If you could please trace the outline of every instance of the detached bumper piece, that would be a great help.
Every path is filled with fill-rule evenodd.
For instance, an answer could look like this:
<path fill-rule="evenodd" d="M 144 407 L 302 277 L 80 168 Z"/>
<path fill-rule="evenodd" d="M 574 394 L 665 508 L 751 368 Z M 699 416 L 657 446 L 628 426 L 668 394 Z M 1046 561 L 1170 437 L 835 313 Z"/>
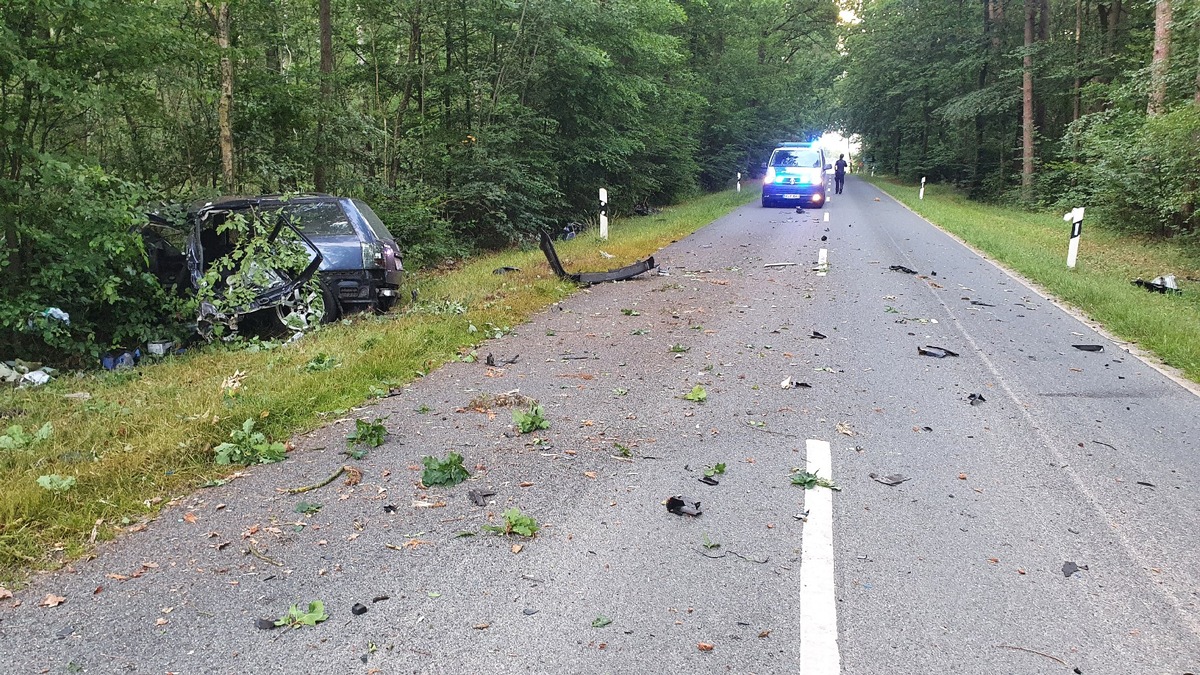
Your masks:
<path fill-rule="evenodd" d="M 656 267 L 653 256 L 625 267 L 604 272 L 567 273 L 559 258 L 549 235 L 543 230 L 540 235 L 540 247 L 556 275 L 561 279 L 589 285 L 611 281 L 619 281 L 629 279 L 649 271 Z"/>

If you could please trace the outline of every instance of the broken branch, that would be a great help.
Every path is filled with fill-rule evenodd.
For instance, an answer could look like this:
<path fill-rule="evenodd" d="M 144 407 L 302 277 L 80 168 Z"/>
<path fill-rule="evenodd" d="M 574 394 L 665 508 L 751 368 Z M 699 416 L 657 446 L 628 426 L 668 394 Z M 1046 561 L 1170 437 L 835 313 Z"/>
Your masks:
<path fill-rule="evenodd" d="M 352 467 L 348 467 L 343 465 L 336 471 L 328 477 L 320 482 L 310 485 L 284 489 L 276 489 L 279 491 L 288 494 L 298 494 L 318 489 L 331 483 Z M 361 471 L 357 474 L 361 477 Z"/>

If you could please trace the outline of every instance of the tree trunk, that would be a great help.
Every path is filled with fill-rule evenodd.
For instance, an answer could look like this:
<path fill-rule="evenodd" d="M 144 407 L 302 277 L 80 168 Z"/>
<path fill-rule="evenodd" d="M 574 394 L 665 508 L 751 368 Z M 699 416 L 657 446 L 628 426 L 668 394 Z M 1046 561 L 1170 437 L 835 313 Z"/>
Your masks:
<path fill-rule="evenodd" d="M 328 145 L 326 135 L 326 124 L 333 95 L 333 84 L 332 80 L 333 62 L 331 0 L 319 0 L 319 8 L 320 92 L 320 99 L 315 144 L 316 153 L 314 165 L 314 187 L 317 192 L 326 192 L 328 183 Z"/>
<path fill-rule="evenodd" d="M 220 96 L 218 104 L 218 120 L 222 170 L 223 190 L 229 194 L 236 192 L 234 165 L 234 148 L 232 131 L 231 114 L 233 94 L 233 72 L 230 54 L 230 11 L 228 2 L 223 2 L 219 5 L 217 21 L 217 39 L 221 54 L 220 59 Z"/>
<path fill-rule="evenodd" d="M 1154 116 L 1160 114 L 1165 110 L 1171 34 L 1170 27 L 1172 16 L 1172 11 L 1170 0 L 1158 0 L 1156 4 L 1154 41 L 1151 68 L 1151 78 L 1149 100 L 1147 110 L 1148 116 Z"/>
<path fill-rule="evenodd" d="M 1022 164 L 1021 197 L 1023 202 L 1027 204 L 1032 202 L 1034 168 L 1033 71 L 1033 62 L 1032 53 L 1036 7 L 1037 0 L 1025 0 L 1024 46 L 1022 96 L 1023 101 L 1022 120 Z"/>
<path fill-rule="evenodd" d="M 1081 45 L 1083 10 L 1082 0 L 1076 0 L 1075 9 L 1074 62 L 1074 67 L 1076 74 L 1074 81 L 1072 92 L 1072 122 L 1077 121 L 1081 115 L 1081 78 L 1079 75 L 1080 64 Z"/>

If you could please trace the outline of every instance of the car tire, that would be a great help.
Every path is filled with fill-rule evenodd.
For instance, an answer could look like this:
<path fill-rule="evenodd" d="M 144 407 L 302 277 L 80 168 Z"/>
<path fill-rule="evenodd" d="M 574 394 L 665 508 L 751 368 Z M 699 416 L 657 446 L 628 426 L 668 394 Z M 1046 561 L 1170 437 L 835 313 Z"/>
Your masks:
<path fill-rule="evenodd" d="M 773 202 L 770 200 L 764 197 L 763 199 L 762 197 L 762 208 L 769 208 L 773 207 Z"/>
<path fill-rule="evenodd" d="M 379 313 L 385 313 L 391 310 L 397 303 L 397 296 L 381 296 L 377 298 L 376 307 L 376 311 Z"/>
<path fill-rule="evenodd" d="M 332 323 L 341 317 L 341 308 L 335 296 L 325 284 L 319 282 L 315 290 L 311 284 L 306 284 L 294 290 L 291 295 L 275 306 L 271 314 L 276 330 L 280 332 L 303 333 L 320 325 Z"/>

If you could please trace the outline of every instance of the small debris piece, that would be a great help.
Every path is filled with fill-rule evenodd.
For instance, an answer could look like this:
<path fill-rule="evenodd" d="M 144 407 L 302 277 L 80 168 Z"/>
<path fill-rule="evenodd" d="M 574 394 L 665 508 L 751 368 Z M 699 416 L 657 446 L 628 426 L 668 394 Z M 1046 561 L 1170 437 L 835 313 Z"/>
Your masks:
<path fill-rule="evenodd" d="M 288 494 L 298 494 L 318 489 L 331 483 L 344 473 L 349 467 L 343 466 L 338 468 L 335 472 L 325 479 L 315 484 L 279 490 L 281 492 Z"/>
<path fill-rule="evenodd" d="M 810 337 L 813 339 L 826 339 L 827 336 L 819 332 L 814 330 Z"/>
<path fill-rule="evenodd" d="M 811 385 L 805 382 L 799 382 L 790 377 L 780 383 L 781 389 L 802 388 L 808 389 L 813 387 Z"/>
<path fill-rule="evenodd" d="M 821 241 L 827 241 L 827 237 L 826 235 L 822 235 L 821 237 Z"/>
<path fill-rule="evenodd" d="M 513 544 L 510 551 L 514 554 L 519 554 L 523 550 L 523 546 L 519 544 Z"/>
<path fill-rule="evenodd" d="M 701 642 L 697 644 L 699 651 L 706 652 L 710 652 L 714 650 L 714 645 L 710 643 Z"/>
<path fill-rule="evenodd" d="M 366 606 L 360 603 L 355 603 L 351 609 L 352 614 L 357 615 L 361 615 L 367 613 L 368 609 Z"/>
<path fill-rule="evenodd" d="M 1182 292 L 1178 286 L 1174 275 L 1157 276 L 1154 280 L 1148 282 L 1139 278 L 1130 283 L 1141 287 L 1149 291 L 1161 293 L 1181 294 Z"/>
<path fill-rule="evenodd" d="M 996 306 L 982 301 L 975 300 L 971 300 L 970 303 L 971 305 L 987 307 L 994 307 Z"/>
<path fill-rule="evenodd" d="M 771 631 L 769 630 L 762 630 L 758 635 L 759 638 L 766 638 L 770 636 Z"/>
<path fill-rule="evenodd" d="M 888 268 L 892 271 L 902 272 L 907 274 L 911 274 L 915 275 L 917 272 L 907 267 L 900 265 L 893 265 Z"/>
<path fill-rule="evenodd" d="M 685 515 L 698 516 L 702 514 L 699 501 L 694 500 L 681 496 L 672 496 L 666 502 L 666 507 L 668 512 L 680 515 Z"/>
<path fill-rule="evenodd" d="M 1153 483 L 1146 481 L 1137 481 L 1136 484 L 1139 485 L 1150 487 L 1157 487 Z"/>
<path fill-rule="evenodd" d="M 919 355 L 937 358 L 944 358 L 948 356 L 955 357 L 959 357 L 958 353 L 951 351 L 947 349 L 930 345 L 926 345 L 925 347 L 918 347 L 917 351 Z"/>
<path fill-rule="evenodd" d="M 52 608 L 60 605 L 67 600 L 64 596 L 59 596 L 49 592 L 46 597 L 39 603 L 40 607 Z"/>
<path fill-rule="evenodd" d="M 486 498 L 494 495 L 494 492 L 477 489 L 472 489 L 468 491 L 468 496 L 473 503 L 477 506 L 483 507 L 487 505 L 487 501 Z"/>
<path fill-rule="evenodd" d="M 531 616 L 536 614 L 541 610 L 530 608 L 525 608 L 522 613 L 526 616 Z"/>
<path fill-rule="evenodd" d="M 512 272 L 516 272 L 520 271 L 520 268 L 509 266 L 502 266 L 493 270 L 493 274 L 501 275 L 506 274 Z"/>
<path fill-rule="evenodd" d="M 374 604 L 383 601 L 389 600 L 391 596 L 385 595 L 381 595 L 373 598 L 371 602 Z"/>
<path fill-rule="evenodd" d="M 274 621 L 270 619 L 258 618 L 255 622 L 255 628 L 262 630 L 271 630 L 277 627 Z"/>
<path fill-rule="evenodd" d="M 383 506 L 383 510 L 387 513 L 396 513 L 397 507 L 393 504 L 388 504 Z"/>
<path fill-rule="evenodd" d="M 711 476 L 701 476 L 698 480 L 703 483 L 713 486 L 719 485 L 719 481 L 715 477 Z"/>
<path fill-rule="evenodd" d="M 612 619 L 603 615 L 599 615 L 592 621 L 592 628 L 602 628 L 607 626 L 613 623 Z"/>
<path fill-rule="evenodd" d="M 790 262 L 782 262 L 780 263 L 772 263 L 764 264 L 763 268 L 794 266 L 798 263 Z"/>
<path fill-rule="evenodd" d="M 854 436 L 855 432 L 848 422 L 839 422 L 836 426 L 836 431 L 841 434 L 848 436 Z"/>
<path fill-rule="evenodd" d="M 1080 344 L 1078 345 L 1072 345 L 1075 349 L 1083 351 L 1092 352 L 1103 352 L 1104 350 L 1103 345 L 1084 344 Z"/>
<path fill-rule="evenodd" d="M 982 394 L 973 393 L 968 396 L 968 401 L 970 405 L 975 406 L 979 405 L 987 401 Z"/>
<path fill-rule="evenodd" d="M 1080 567 L 1076 563 L 1072 561 L 1065 561 L 1062 567 L 1062 572 L 1064 576 L 1068 578 L 1078 571 L 1079 571 Z"/>
<path fill-rule="evenodd" d="M 485 630 L 490 627 L 490 623 L 481 623 L 473 625 L 473 629 L 478 630 Z"/>
<path fill-rule="evenodd" d="M 910 478 L 902 474 L 890 474 L 881 476 L 875 473 L 868 474 L 870 478 L 882 484 L 890 486 L 894 486 L 910 480 Z"/>

